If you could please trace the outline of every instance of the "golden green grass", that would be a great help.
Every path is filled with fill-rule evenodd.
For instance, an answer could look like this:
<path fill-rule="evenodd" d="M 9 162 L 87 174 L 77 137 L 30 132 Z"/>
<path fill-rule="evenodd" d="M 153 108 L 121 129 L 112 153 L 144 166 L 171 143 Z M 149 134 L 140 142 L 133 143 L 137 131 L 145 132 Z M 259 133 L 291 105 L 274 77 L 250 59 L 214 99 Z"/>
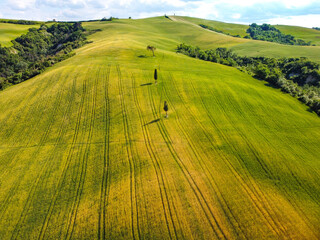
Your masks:
<path fill-rule="evenodd" d="M 242 37 L 243 37 L 247 35 L 246 31 L 249 27 L 249 25 L 240 24 L 228 23 L 218 21 L 202 19 L 198 18 L 188 17 L 172 16 L 170 17 L 179 21 L 185 21 L 193 23 L 197 25 L 202 24 L 212 27 L 225 33 L 227 33 L 233 35 L 239 35 Z"/>
<path fill-rule="evenodd" d="M 174 46 L 183 39 L 192 38 L 177 30 L 185 25 L 162 18 L 140 20 L 119 20 L 109 23 L 86 23 L 87 28 L 104 30 L 89 37 L 94 42 L 77 50 L 77 55 L 56 65 L 37 77 L 7 89 L 0 93 L 0 239 L 318 239 L 320 219 L 320 161 L 320 119 L 297 100 L 233 68 L 186 57 L 173 51 Z M 145 50 L 148 43 L 157 46 L 156 57 Z M 169 104 L 169 119 L 164 118 L 163 105 L 165 99 Z M 153 72 L 157 67 L 159 75 L 158 84 L 154 85 Z M 194 32 L 202 33 L 202 29 L 194 28 Z M 193 28 L 186 24 L 186 30 Z"/>
<path fill-rule="evenodd" d="M 318 46 L 320 45 L 320 31 L 313 29 L 296 26 L 279 25 L 275 25 L 275 27 L 285 34 L 289 34 L 295 36 L 296 38 L 305 40 L 307 42 L 311 41 L 312 43 Z"/>
<path fill-rule="evenodd" d="M 269 42 L 244 39 L 237 38 L 214 32 L 206 29 L 198 30 L 199 33 L 195 34 L 192 30 L 188 30 L 189 35 L 185 34 L 186 37 L 183 39 L 186 43 L 195 45 L 196 44 L 203 48 L 229 47 L 239 54 L 243 56 L 255 57 L 260 56 L 280 58 L 283 57 L 306 57 L 319 63 L 320 48 L 319 43 L 320 35 L 320 31 L 301 27 L 285 26 L 275 26 L 286 34 L 290 34 L 300 39 L 307 41 L 311 41 L 318 46 L 296 46 L 286 45 Z M 247 35 L 244 33 L 249 26 L 237 24 L 232 24 L 215 21 L 186 17 L 179 17 L 173 16 L 172 19 L 178 22 L 192 25 L 195 30 L 197 25 L 200 28 L 199 24 L 204 24 L 234 35 L 238 34 L 241 36 Z M 194 36 L 190 40 L 188 36 Z M 184 31 L 184 28 L 180 29 Z M 218 41 L 222 39 L 222 42 Z"/>
<path fill-rule="evenodd" d="M 40 26 L 38 25 L 25 25 L 6 23 L 0 23 L 0 42 L 1 46 L 5 47 L 9 47 L 13 45 L 12 44 L 11 41 L 20 36 L 23 34 L 27 33 L 29 28 L 35 27 L 37 28 Z"/>

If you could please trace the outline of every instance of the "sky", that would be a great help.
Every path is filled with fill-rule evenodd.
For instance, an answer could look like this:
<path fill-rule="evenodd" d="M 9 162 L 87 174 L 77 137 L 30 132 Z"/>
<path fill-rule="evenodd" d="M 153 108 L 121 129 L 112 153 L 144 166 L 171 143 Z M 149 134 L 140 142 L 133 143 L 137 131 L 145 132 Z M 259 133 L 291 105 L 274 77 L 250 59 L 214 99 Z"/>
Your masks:
<path fill-rule="evenodd" d="M 188 16 L 215 20 L 232 23 L 239 23 L 250 24 L 254 22 L 258 23 L 282 24 L 309 27 L 320 27 L 320 0 L 0 0 L 0 18 L 15 19 L 40 20 L 45 21 L 55 19 L 58 21 L 73 21 L 99 19 L 111 16 L 121 18 L 125 18 L 132 17 L 133 19 L 176 14 L 182 16 Z"/>

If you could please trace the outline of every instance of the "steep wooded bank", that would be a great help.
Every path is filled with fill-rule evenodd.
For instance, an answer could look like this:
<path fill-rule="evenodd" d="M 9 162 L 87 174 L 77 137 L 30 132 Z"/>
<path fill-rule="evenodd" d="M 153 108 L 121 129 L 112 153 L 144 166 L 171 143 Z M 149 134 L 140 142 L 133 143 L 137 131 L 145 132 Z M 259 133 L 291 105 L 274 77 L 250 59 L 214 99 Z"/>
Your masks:
<path fill-rule="evenodd" d="M 13 45 L 12 47 L 0 47 L 0 89 L 4 89 L 8 86 L 19 83 L 41 73 L 44 69 L 73 55 L 72 50 L 81 46 L 86 43 L 85 29 L 82 27 L 81 23 L 56 23 L 48 27 L 47 25 L 43 25 L 38 29 L 34 28 L 30 28 L 27 34 L 24 34 L 12 41 Z"/>

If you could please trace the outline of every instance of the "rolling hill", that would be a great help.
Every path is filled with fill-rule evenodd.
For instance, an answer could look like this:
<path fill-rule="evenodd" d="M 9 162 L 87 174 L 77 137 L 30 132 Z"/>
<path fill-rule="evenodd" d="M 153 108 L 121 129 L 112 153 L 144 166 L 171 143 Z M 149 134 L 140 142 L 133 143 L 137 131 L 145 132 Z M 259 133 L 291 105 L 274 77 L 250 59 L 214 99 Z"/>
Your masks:
<path fill-rule="evenodd" d="M 202 19 L 196 18 L 191 17 L 171 16 L 171 18 L 179 21 L 183 21 L 195 24 L 197 25 L 202 24 L 209 26 L 228 34 L 235 35 L 239 35 L 243 37 L 247 35 L 246 31 L 249 27 L 248 25 L 228 23 L 211 20 Z M 313 45 L 314 44 L 318 46 L 320 45 L 320 38 L 318 30 L 302 27 L 297 26 L 277 25 L 273 25 L 283 33 L 292 35 L 296 38 L 301 39 L 307 42 L 311 41 Z"/>
<path fill-rule="evenodd" d="M 296 46 L 286 45 L 263 41 L 257 41 L 240 38 L 235 38 L 227 35 L 216 33 L 213 36 L 212 31 L 204 29 L 196 33 L 194 32 L 196 27 L 201 28 L 198 24 L 204 24 L 233 35 L 245 36 L 248 26 L 244 25 L 226 23 L 215 21 L 187 17 L 171 16 L 171 19 L 185 25 L 185 26 L 177 30 L 178 32 L 186 30 L 191 34 L 183 34 L 186 36 L 181 40 L 190 45 L 197 45 L 202 48 L 207 48 L 207 49 L 219 47 L 226 47 L 230 48 L 240 55 L 252 57 L 261 56 L 277 58 L 286 57 L 306 57 L 316 62 L 320 62 L 319 53 L 320 55 L 320 45 L 319 47 L 320 32 L 316 30 L 301 27 L 285 26 L 275 26 L 284 33 L 292 35 L 307 42 L 312 40 L 312 44 L 316 44 L 318 46 Z M 186 24 L 193 25 L 193 30 L 187 28 Z"/>
<path fill-rule="evenodd" d="M 193 59 L 174 52 L 175 47 L 182 42 L 209 48 L 219 46 L 231 47 L 240 53 L 253 55 L 300 56 L 306 55 L 316 60 L 319 47 L 294 47 L 230 37 L 205 30 L 185 20 L 158 18 L 83 23 L 86 28 L 103 30 L 90 36 L 91 43 L 77 50 L 75 56 L 55 65 L 36 77 L 0 92 L 0 239 L 320 239 L 320 209 L 320 118 L 297 100 L 231 67 Z M 164 118 L 163 101 L 169 103 L 169 118 Z M 155 58 L 146 49 L 147 44 L 157 47 Z M 154 84 L 153 71 L 158 68 L 158 83 Z"/>

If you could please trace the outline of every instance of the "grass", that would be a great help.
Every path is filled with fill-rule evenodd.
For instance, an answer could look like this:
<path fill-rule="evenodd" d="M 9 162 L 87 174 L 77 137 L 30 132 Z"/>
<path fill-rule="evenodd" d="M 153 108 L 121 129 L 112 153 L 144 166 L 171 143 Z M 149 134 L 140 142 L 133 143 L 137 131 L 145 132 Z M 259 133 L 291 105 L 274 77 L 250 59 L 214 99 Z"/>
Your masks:
<path fill-rule="evenodd" d="M 197 25 L 202 24 L 212 27 L 216 29 L 232 35 L 239 35 L 243 37 L 247 35 L 246 31 L 249 27 L 248 25 L 228 23 L 218 21 L 202 19 L 197 18 L 187 17 L 172 16 L 172 18 L 177 20 L 192 23 Z M 285 34 L 289 34 L 293 36 L 298 39 L 301 39 L 307 42 L 311 41 L 312 44 L 319 46 L 320 44 L 320 35 L 319 31 L 314 29 L 296 26 L 280 25 L 273 25 L 278 29 Z"/>
<path fill-rule="evenodd" d="M 11 40 L 13 40 L 23 34 L 27 33 L 29 28 L 35 27 L 37 28 L 40 26 L 38 25 L 24 25 L 16 24 L 4 23 L 0 23 L 0 42 L 1 46 L 5 47 L 9 47 L 12 46 Z"/>
<path fill-rule="evenodd" d="M 296 38 L 305 40 L 307 42 L 311 41 L 312 43 L 318 46 L 320 45 L 320 34 L 318 30 L 307 28 L 295 26 L 280 25 L 276 25 L 275 27 L 285 34 L 289 34 L 295 36 Z"/>
<path fill-rule="evenodd" d="M 284 57 L 306 57 L 316 62 L 320 62 L 319 58 L 320 50 L 319 44 L 320 32 L 316 30 L 301 27 L 283 26 L 278 25 L 274 27 L 278 28 L 286 34 L 290 34 L 298 38 L 306 41 L 310 41 L 318 46 L 295 46 L 272 43 L 273 42 L 259 41 L 235 38 L 233 37 L 213 32 L 212 31 L 203 29 L 200 34 L 198 32 L 199 37 L 194 37 L 191 41 L 187 38 L 183 39 L 188 44 L 198 45 L 203 48 L 229 47 L 239 54 L 244 56 L 262 56 L 279 58 Z M 234 35 L 245 36 L 248 26 L 244 25 L 224 23 L 215 21 L 186 17 L 172 17 L 175 21 L 191 25 L 195 28 L 198 24 L 204 24 Z M 220 38 L 223 42 L 219 42 Z"/>
<path fill-rule="evenodd" d="M 104 30 L 89 37 L 93 42 L 77 50 L 77 55 L 58 64 L 33 79 L 9 88 L 0 93 L 0 123 L 2 127 L 0 134 L 0 239 L 63 239 L 173 239 L 178 238 L 193 239 L 318 239 L 320 219 L 319 155 L 320 119 L 297 100 L 233 68 L 190 58 L 174 52 L 174 46 L 183 39 L 204 42 L 206 32 L 189 24 L 176 23 L 164 18 L 155 18 L 140 20 L 116 20 L 109 23 L 86 23 L 87 28 Z M 157 48 L 155 58 L 146 49 L 147 44 L 153 44 Z M 169 105 L 169 119 L 164 118 L 163 103 L 165 99 Z M 154 68 L 158 69 L 158 85 L 154 84 L 153 76 Z M 191 37 L 195 32 L 199 32 L 197 39 Z"/>
<path fill-rule="evenodd" d="M 219 21 L 209 20 L 197 18 L 189 17 L 185 17 L 173 16 L 173 18 L 181 21 L 185 21 L 193 23 L 197 25 L 201 24 L 209 26 L 228 34 L 234 35 L 238 35 L 242 37 L 246 36 L 247 35 L 246 31 L 249 27 L 248 25 L 238 24 L 221 22 Z"/>

